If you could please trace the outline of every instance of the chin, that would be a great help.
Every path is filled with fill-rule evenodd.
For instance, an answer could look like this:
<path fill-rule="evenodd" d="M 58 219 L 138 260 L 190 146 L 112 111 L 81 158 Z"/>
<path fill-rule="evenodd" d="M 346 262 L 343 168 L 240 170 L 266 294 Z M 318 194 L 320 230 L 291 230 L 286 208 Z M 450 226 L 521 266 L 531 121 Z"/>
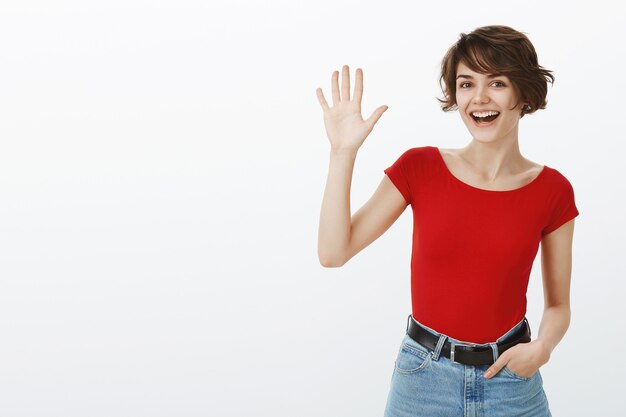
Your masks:
<path fill-rule="evenodd" d="M 480 137 L 473 136 L 473 140 L 476 142 L 478 142 L 484 144 L 489 144 L 497 142 L 499 140 L 496 138 L 492 138 L 484 139 Z"/>
<path fill-rule="evenodd" d="M 480 132 L 476 134 L 475 133 L 470 131 L 470 135 L 471 135 L 473 140 L 477 142 L 488 144 L 489 143 L 493 143 L 498 141 L 498 135 L 491 133 L 493 134 L 485 134 Z"/>

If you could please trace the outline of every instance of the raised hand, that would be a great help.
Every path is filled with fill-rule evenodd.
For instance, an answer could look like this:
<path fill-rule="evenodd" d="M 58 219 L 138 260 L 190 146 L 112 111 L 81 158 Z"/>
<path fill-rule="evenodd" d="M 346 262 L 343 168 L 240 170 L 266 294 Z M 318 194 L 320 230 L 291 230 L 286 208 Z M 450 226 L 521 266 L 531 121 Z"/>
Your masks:
<path fill-rule="evenodd" d="M 349 67 L 345 64 L 342 69 L 342 84 L 340 93 L 338 82 L 339 71 L 334 71 L 331 77 L 333 106 L 329 107 L 325 99 L 321 87 L 316 90 L 317 96 L 324 113 L 325 129 L 333 150 L 343 149 L 356 151 L 362 144 L 384 112 L 389 108 L 385 105 L 378 107 L 366 121 L 361 114 L 361 103 L 363 91 L 363 71 L 358 67 L 356 71 L 356 80 L 353 99 L 350 99 L 350 84 Z"/>

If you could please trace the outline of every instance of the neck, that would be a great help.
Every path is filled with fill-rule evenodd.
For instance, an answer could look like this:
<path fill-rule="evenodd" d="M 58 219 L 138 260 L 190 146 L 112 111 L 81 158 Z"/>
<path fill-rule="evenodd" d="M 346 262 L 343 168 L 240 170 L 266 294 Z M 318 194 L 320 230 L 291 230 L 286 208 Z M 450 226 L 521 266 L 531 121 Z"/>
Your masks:
<path fill-rule="evenodd" d="M 483 142 L 473 139 L 468 145 L 459 151 L 459 156 L 491 182 L 506 176 L 516 175 L 528 170 L 528 161 L 521 154 L 517 140 L 501 140 L 490 142 Z"/>

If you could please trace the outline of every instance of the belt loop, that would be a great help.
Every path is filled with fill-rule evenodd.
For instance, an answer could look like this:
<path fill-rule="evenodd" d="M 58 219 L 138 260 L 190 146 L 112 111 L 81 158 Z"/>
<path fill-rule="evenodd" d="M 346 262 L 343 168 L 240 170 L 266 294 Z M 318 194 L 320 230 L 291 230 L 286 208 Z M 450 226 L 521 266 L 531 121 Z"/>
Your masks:
<path fill-rule="evenodd" d="M 431 355 L 433 360 L 438 361 L 442 348 L 447 338 L 448 337 L 444 334 L 440 334 L 437 344 Z"/>
<path fill-rule="evenodd" d="M 492 342 L 488 344 L 491 346 L 493 353 L 493 362 L 495 363 L 497 360 L 499 356 L 498 347 L 497 343 Z"/>

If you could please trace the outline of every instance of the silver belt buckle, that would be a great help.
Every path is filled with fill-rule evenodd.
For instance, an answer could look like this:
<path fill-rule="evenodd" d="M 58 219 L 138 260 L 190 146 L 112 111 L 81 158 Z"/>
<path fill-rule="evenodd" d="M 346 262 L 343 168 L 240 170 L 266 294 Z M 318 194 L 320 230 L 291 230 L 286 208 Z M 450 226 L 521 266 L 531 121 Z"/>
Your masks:
<path fill-rule="evenodd" d="M 457 346 L 461 346 L 474 347 L 478 345 L 475 343 L 459 343 L 452 341 L 450 341 L 451 345 L 450 352 L 450 360 L 457 363 L 461 364 L 460 362 L 456 362 L 455 359 L 455 347 Z"/>

